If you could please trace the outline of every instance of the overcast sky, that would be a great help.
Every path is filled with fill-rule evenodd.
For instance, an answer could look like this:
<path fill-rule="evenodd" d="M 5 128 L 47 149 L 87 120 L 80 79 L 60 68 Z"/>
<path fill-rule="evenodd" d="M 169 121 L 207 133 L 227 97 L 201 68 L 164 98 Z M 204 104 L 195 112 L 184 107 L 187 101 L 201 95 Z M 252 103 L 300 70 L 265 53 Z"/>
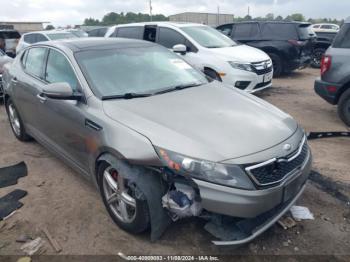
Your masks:
<path fill-rule="evenodd" d="M 212 12 L 217 12 L 217 6 L 220 6 L 220 12 L 225 13 L 232 13 L 236 16 L 245 16 L 249 5 L 252 17 L 263 16 L 271 12 L 275 14 L 284 16 L 294 13 L 302 13 L 307 17 L 318 18 L 323 17 L 343 19 L 349 16 L 350 4 L 350 0 L 338 0 L 334 1 L 326 0 L 153 0 L 153 13 L 161 13 L 167 15 L 189 11 Z M 85 18 L 90 17 L 101 19 L 103 15 L 109 12 L 149 12 L 149 0 L 0 0 L 0 21 L 50 21 L 54 26 L 61 25 L 61 26 L 70 25 L 81 24 Z"/>

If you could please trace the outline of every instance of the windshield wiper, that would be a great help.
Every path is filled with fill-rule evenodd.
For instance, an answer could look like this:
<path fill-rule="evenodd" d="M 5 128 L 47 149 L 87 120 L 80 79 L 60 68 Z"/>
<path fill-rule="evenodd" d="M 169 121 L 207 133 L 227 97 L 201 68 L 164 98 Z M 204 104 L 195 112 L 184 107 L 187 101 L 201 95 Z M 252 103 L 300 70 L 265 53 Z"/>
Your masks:
<path fill-rule="evenodd" d="M 162 90 L 155 93 L 153 94 L 161 94 L 174 91 L 178 90 L 182 90 L 188 88 L 194 87 L 202 85 L 202 83 L 192 83 L 188 84 L 184 84 L 178 85 Z"/>
<path fill-rule="evenodd" d="M 152 95 L 152 94 L 133 93 L 127 93 L 119 95 L 114 95 L 102 96 L 102 98 L 100 99 L 104 100 L 121 99 L 130 99 L 144 97 L 148 97 Z"/>

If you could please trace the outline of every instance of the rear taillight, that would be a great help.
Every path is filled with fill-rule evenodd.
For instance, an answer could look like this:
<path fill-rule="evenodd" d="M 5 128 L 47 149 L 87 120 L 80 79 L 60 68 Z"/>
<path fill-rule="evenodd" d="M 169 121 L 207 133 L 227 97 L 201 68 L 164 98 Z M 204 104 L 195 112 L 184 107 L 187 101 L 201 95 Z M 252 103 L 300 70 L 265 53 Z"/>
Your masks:
<path fill-rule="evenodd" d="M 323 76 L 331 67 L 331 56 L 327 55 L 325 55 L 322 57 L 321 64 L 321 76 Z"/>

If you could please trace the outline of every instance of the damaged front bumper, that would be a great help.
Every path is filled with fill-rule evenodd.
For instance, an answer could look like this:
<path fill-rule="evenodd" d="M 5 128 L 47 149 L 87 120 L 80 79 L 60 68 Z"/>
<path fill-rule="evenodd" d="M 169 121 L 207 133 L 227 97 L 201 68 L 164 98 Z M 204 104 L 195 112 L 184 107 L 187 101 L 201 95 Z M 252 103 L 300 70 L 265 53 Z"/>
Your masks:
<path fill-rule="evenodd" d="M 303 185 L 301 189 L 295 197 L 291 200 L 277 207 L 272 210 L 257 217 L 253 219 L 247 219 L 251 221 L 242 221 L 248 223 L 248 229 L 250 225 L 255 224 L 256 226 L 252 228 L 250 234 L 240 232 L 240 235 L 243 236 L 242 238 L 233 240 L 223 241 L 220 240 L 216 241 L 211 241 L 216 245 L 239 245 L 247 243 L 251 241 L 257 237 L 268 229 L 278 221 L 294 204 L 302 194 L 304 192 L 306 185 Z"/>
<path fill-rule="evenodd" d="M 254 190 L 250 191 L 226 187 L 198 180 L 194 180 L 198 187 L 200 194 L 202 207 L 212 213 L 221 215 L 223 217 L 240 218 L 234 223 L 230 222 L 212 226 L 214 233 L 209 230 L 208 231 L 223 241 L 212 241 L 217 245 L 237 245 L 246 243 L 252 240 L 264 232 L 283 216 L 297 200 L 304 191 L 306 182 L 311 169 L 311 164 L 312 160 L 311 151 L 309 151 L 307 158 L 302 167 L 291 175 L 278 186 L 261 190 Z M 224 232 L 224 238 L 220 232 Z"/>

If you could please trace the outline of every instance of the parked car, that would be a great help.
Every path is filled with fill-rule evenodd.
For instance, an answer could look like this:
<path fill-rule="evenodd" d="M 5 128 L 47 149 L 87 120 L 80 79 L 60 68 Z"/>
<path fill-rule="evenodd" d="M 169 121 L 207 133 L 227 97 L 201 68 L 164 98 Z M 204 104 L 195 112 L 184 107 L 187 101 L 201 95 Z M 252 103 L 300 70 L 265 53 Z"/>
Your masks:
<path fill-rule="evenodd" d="M 87 37 L 89 36 L 88 33 L 85 32 L 85 31 L 78 29 L 67 29 L 64 31 L 69 32 L 76 36 L 77 37 Z"/>
<path fill-rule="evenodd" d="M 89 37 L 104 37 L 108 29 L 108 27 L 103 27 L 99 28 L 93 29 L 87 32 Z"/>
<path fill-rule="evenodd" d="M 73 38 L 77 38 L 77 36 L 76 36 L 70 32 L 65 31 L 61 30 L 49 30 L 45 31 L 39 31 L 27 33 L 23 34 L 19 41 L 16 50 L 17 55 L 21 50 L 30 45 L 35 43 L 48 41 L 53 40 L 66 39 Z"/>
<path fill-rule="evenodd" d="M 13 59 L 12 58 L 8 56 L 1 50 L 0 51 L 0 102 L 2 102 L 4 95 L 2 84 L 2 74 L 4 70 L 4 65 L 10 62 L 12 62 Z"/>
<path fill-rule="evenodd" d="M 197 216 L 204 212 L 209 216 L 216 213 L 238 218 L 253 225 L 242 234 L 240 239 L 216 244 L 234 244 L 248 242 L 263 232 L 278 220 L 302 194 L 311 166 L 311 153 L 303 131 L 292 117 L 284 113 L 270 104 L 241 90 L 231 88 L 217 81 L 211 81 L 176 54 L 154 43 L 129 39 L 81 39 L 54 41 L 33 45 L 25 49 L 4 72 L 7 114 L 15 137 L 22 141 L 34 138 L 92 181 L 99 189 L 108 212 L 116 223 L 127 232 L 138 233 L 144 231 L 151 225 L 151 230 L 158 232 L 166 220 L 176 217 Z"/>
<path fill-rule="evenodd" d="M 190 64 L 203 72 L 210 77 L 232 86 L 246 91 L 252 93 L 270 87 L 273 73 L 272 63 L 269 57 L 263 52 L 257 49 L 249 47 L 245 45 L 238 44 L 225 36 L 221 34 L 214 29 L 205 25 L 189 23 L 159 22 L 143 23 L 125 24 L 111 27 L 106 33 L 106 37 L 113 37 L 141 39 L 157 43 L 177 52 Z"/>
<path fill-rule="evenodd" d="M 0 38 L 1 38 L 5 39 L 6 47 L 6 53 L 11 57 L 15 57 L 16 53 L 16 47 L 21 36 L 18 31 L 17 31 L 13 29 L 0 29 Z"/>
<path fill-rule="evenodd" d="M 320 68 L 322 56 L 323 56 L 327 49 L 332 43 L 337 33 L 333 32 L 318 32 L 317 34 L 316 32 L 317 37 L 315 42 L 314 44 L 311 61 L 311 66 L 315 68 Z"/>
<path fill-rule="evenodd" d="M 317 33 L 320 32 L 335 33 L 339 32 L 340 28 L 340 26 L 336 24 L 325 23 L 323 24 L 313 24 L 312 27 L 313 31 Z"/>
<path fill-rule="evenodd" d="M 279 21 L 265 22 L 248 22 L 225 24 L 216 28 L 218 30 L 232 38 L 233 40 L 261 49 L 269 55 L 273 62 L 274 76 L 278 77 L 283 73 L 288 73 L 296 69 L 308 66 L 310 62 L 313 48 L 313 43 L 316 36 L 314 32 L 310 29 L 310 24 L 298 22 L 277 22 Z"/>
<path fill-rule="evenodd" d="M 350 127 L 350 18 L 348 18 L 335 38 L 333 43 L 326 52 L 322 59 L 321 66 L 321 77 L 315 81 L 315 92 L 332 105 L 338 105 L 338 113 L 340 118 Z"/>

